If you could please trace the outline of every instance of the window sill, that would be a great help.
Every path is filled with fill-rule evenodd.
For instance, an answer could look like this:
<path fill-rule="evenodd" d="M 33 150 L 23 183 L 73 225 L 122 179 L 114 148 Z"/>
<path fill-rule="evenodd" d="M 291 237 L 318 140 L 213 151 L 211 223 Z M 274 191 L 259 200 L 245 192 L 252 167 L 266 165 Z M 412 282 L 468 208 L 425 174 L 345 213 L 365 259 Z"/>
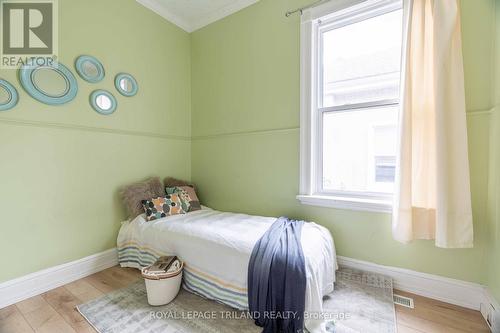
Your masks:
<path fill-rule="evenodd" d="M 296 198 L 303 204 L 315 206 L 327 207 L 341 209 L 361 211 L 392 213 L 392 202 L 385 200 L 367 199 L 363 199 L 348 197 L 333 196 L 311 195 L 297 195 Z"/>

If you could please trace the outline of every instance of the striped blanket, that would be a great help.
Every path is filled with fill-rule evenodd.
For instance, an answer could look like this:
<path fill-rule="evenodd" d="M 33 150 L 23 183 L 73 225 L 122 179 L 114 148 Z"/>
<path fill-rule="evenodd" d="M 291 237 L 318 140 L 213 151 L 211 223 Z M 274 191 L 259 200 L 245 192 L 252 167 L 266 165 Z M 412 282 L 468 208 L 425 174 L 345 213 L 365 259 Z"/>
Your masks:
<path fill-rule="evenodd" d="M 191 266 L 185 262 L 184 266 L 182 287 L 193 293 L 201 295 L 209 299 L 213 299 L 237 309 L 244 310 L 248 309 L 247 289 L 233 285 Z M 122 267 L 130 267 L 140 269 L 153 263 L 161 256 L 170 255 L 149 248 L 145 248 L 136 243 L 126 243 L 118 249 L 119 262 Z"/>

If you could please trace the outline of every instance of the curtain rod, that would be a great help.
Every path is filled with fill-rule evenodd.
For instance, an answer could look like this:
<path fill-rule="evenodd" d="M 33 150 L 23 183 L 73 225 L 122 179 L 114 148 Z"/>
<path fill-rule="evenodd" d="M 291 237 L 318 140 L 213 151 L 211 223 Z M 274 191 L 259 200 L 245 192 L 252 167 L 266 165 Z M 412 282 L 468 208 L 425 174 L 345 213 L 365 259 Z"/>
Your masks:
<path fill-rule="evenodd" d="M 325 2 L 327 2 L 330 0 L 318 0 L 308 5 L 294 9 L 294 10 L 287 11 L 285 14 L 286 17 L 288 17 L 295 13 L 300 12 L 301 16 L 303 12 L 303 11 L 310 8 L 317 6 Z"/>
<path fill-rule="evenodd" d="M 293 10 L 287 11 L 285 14 L 286 17 L 288 17 L 295 13 L 300 12 L 301 16 L 302 15 L 304 10 L 315 7 L 333 0 L 318 0 L 314 2 L 302 7 L 297 8 Z M 357 3 L 362 3 L 368 1 L 366 0 L 359 0 L 359 2 L 354 2 Z"/>

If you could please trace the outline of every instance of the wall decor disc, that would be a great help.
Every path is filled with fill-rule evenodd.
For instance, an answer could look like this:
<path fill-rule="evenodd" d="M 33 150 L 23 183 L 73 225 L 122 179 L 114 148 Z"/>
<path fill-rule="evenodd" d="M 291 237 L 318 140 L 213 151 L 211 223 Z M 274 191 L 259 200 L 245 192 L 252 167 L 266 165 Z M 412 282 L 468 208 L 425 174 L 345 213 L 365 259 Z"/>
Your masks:
<path fill-rule="evenodd" d="M 6 111 L 12 109 L 17 104 L 19 97 L 18 93 L 14 86 L 7 81 L 2 79 L 0 79 L 0 111 Z"/>
<path fill-rule="evenodd" d="M 78 86 L 75 77 L 68 68 L 61 63 L 54 62 L 49 65 L 46 64 L 38 65 L 31 61 L 29 61 L 19 69 L 19 77 L 21 84 L 24 89 L 30 96 L 43 103 L 50 105 L 61 105 L 69 102 L 76 97 L 78 90 Z"/>
<path fill-rule="evenodd" d="M 109 115 L 115 112 L 117 106 L 117 102 L 114 96 L 109 92 L 105 90 L 96 90 L 91 93 L 90 98 L 90 103 L 94 110 L 99 113 L 103 115 Z"/>
<path fill-rule="evenodd" d="M 115 80 L 115 86 L 119 93 L 125 96 L 130 97 L 136 95 L 138 91 L 138 86 L 137 82 L 134 77 L 130 74 L 126 73 L 120 73 L 116 75 Z"/>
<path fill-rule="evenodd" d="M 103 80 L 105 76 L 105 71 L 103 66 L 99 60 L 95 57 L 86 55 L 82 55 L 77 58 L 75 62 L 75 67 L 77 72 L 82 79 L 86 81 L 91 83 L 95 83 L 99 82 Z"/>

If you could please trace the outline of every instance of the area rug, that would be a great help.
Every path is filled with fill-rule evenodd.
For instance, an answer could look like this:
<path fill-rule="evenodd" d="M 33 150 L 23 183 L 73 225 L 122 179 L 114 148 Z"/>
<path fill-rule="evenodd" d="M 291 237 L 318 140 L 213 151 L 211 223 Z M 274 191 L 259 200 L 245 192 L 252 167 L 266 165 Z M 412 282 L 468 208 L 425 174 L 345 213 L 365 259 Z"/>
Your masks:
<path fill-rule="evenodd" d="M 235 310 L 231 308 L 190 293 L 182 289 L 174 301 L 166 305 L 157 307 L 149 306 L 144 283 L 142 279 L 125 288 L 114 291 L 101 297 L 76 307 L 78 310 L 93 327 L 100 333 L 196 333 L 200 332 L 213 333 L 259 333 L 262 329 L 255 325 L 247 312 Z M 324 315 L 328 320 L 327 331 L 334 333 L 387 333 L 395 332 L 395 317 L 392 296 L 392 279 L 383 276 L 357 271 L 342 269 L 337 272 L 337 280 L 334 292 L 324 298 Z"/>
<path fill-rule="evenodd" d="M 331 314 L 334 320 L 329 322 L 327 325 L 328 332 L 332 331 L 338 333 L 373 333 L 396 333 L 396 324 L 395 311 L 393 299 L 393 288 L 392 279 L 382 275 L 342 268 L 337 272 L 334 292 L 328 295 L 323 298 L 323 309 L 326 314 Z"/>

